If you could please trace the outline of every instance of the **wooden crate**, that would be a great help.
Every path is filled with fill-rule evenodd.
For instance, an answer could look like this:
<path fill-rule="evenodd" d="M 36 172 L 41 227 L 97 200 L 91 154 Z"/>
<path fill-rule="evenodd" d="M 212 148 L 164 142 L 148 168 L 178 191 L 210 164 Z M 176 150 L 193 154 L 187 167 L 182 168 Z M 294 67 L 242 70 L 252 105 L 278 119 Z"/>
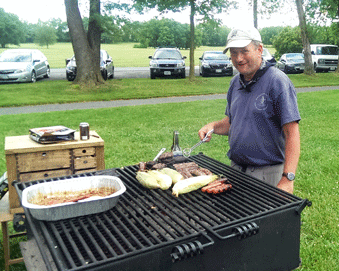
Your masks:
<path fill-rule="evenodd" d="M 9 137 L 5 137 L 5 150 L 9 188 L 9 201 L 10 213 L 22 212 L 22 208 L 20 208 L 20 203 L 15 188 L 10 184 L 15 180 L 22 182 L 70 175 L 73 174 L 105 169 L 104 154 L 104 140 L 94 131 L 90 131 L 90 139 L 84 141 L 80 139 L 78 131 L 75 134 L 75 140 L 71 141 L 67 141 L 51 144 L 41 144 L 30 139 L 28 135 Z"/>

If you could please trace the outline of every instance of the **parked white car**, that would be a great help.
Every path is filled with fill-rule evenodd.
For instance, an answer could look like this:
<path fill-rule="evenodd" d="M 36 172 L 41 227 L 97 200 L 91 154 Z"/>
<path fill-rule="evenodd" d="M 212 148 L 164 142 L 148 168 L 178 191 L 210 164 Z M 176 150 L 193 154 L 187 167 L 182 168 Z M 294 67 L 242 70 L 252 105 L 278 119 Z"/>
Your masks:
<path fill-rule="evenodd" d="M 337 67 L 338 63 L 338 46 L 334 45 L 320 44 L 312 44 L 310 45 L 311 49 L 312 60 L 315 72 L 319 72 L 323 71 L 326 72 L 331 71 L 335 71 Z"/>
<path fill-rule="evenodd" d="M 46 57 L 41 51 L 34 49 L 9 49 L 0 54 L 0 83 L 21 82 L 36 82 L 37 78 L 41 78 L 42 77 L 46 78 L 50 77 L 50 67 Z"/>

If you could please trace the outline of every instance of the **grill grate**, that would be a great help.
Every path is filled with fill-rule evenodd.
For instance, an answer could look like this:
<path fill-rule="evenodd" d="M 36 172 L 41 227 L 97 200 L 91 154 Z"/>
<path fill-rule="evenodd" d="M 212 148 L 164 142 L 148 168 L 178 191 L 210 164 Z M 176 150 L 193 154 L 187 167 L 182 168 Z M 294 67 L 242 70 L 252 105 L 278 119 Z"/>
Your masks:
<path fill-rule="evenodd" d="M 47 244 L 59 269 L 64 270 L 87 270 L 107 261 L 115 261 L 141 253 L 148 250 L 157 248 L 196 236 L 213 228 L 223 227 L 237 223 L 291 206 L 300 204 L 300 198 L 289 194 L 252 178 L 202 154 L 189 157 L 189 161 L 193 161 L 217 174 L 226 176 L 232 184 L 233 188 L 229 193 L 218 195 L 207 194 L 197 191 L 182 195 L 175 199 L 170 190 L 151 190 L 141 187 L 135 177 L 138 166 L 134 165 L 118 169 L 89 173 L 85 175 L 90 176 L 103 174 L 119 176 L 127 188 L 126 192 L 121 196 L 117 205 L 112 209 L 106 212 L 87 216 L 51 222 L 34 220 L 27 211 L 26 216 L 30 225 L 33 229 L 36 239 L 43 238 Z M 79 177 L 84 175 L 72 175 L 74 176 L 15 184 L 20 197 L 23 189 L 28 186 L 40 182 Z M 37 240 L 38 245 L 43 241 Z"/>

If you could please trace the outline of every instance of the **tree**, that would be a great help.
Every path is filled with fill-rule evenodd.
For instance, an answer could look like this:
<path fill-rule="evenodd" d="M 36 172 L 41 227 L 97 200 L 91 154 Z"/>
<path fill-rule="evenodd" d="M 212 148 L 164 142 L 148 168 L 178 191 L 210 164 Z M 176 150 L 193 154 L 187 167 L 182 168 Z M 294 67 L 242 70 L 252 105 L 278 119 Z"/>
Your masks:
<path fill-rule="evenodd" d="M 253 10 L 253 26 L 258 29 L 258 14 L 262 15 L 266 15 L 266 17 L 268 17 L 273 13 L 279 10 L 284 4 L 284 3 L 289 0 L 258 0 L 248 0 L 249 5 L 251 5 Z"/>
<path fill-rule="evenodd" d="M 0 44 L 2 48 L 5 48 L 7 44 L 11 44 L 18 45 L 23 41 L 25 36 L 24 31 L 24 26 L 16 15 L 9 13 L 5 13 L 4 9 L 0 8 Z"/>
<path fill-rule="evenodd" d="M 158 19 L 152 19 L 147 22 L 143 22 L 142 29 L 139 35 L 140 48 L 155 47 L 153 48 L 170 46 L 169 47 L 185 48 L 185 49 L 190 47 L 190 41 L 189 36 L 190 32 L 190 28 L 188 24 L 182 24 L 172 19 L 166 19 L 164 18 L 160 20 Z M 200 47 L 201 43 L 201 31 L 195 31 L 195 45 Z"/>
<path fill-rule="evenodd" d="M 179 12 L 183 10 L 188 7 L 190 10 L 190 60 L 190 69 L 189 78 L 193 80 L 194 74 L 194 51 L 195 45 L 194 41 L 195 33 L 195 26 L 194 24 L 195 16 L 198 15 L 202 17 L 202 20 L 206 21 L 214 19 L 214 15 L 223 12 L 227 13 L 229 6 L 236 6 L 236 3 L 230 0 L 206 0 L 202 1 L 196 0 L 133 0 L 134 8 L 142 12 L 144 9 L 155 8 L 160 12 L 166 12 L 168 11 Z"/>
<path fill-rule="evenodd" d="M 55 29 L 55 32 L 57 36 L 57 41 L 60 42 L 69 42 L 70 40 L 68 29 L 67 22 L 63 22 L 60 18 L 56 19 L 55 18 L 50 20 L 47 23 L 47 25 Z"/>
<path fill-rule="evenodd" d="M 281 27 L 268 27 L 261 29 L 260 32 L 262 39 L 263 44 L 266 45 L 272 45 L 273 39 L 285 28 Z"/>
<path fill-rule="evenodd" d="M 302 0 L 295 0 L 297 8 L 298 16 L 299 20 L 299 24 L 301 35 L 302 42 L 303 46 L 303 50 L 305 62 L 305 66 L 304 73 L 308 75 L 310 75 L 314 74 L 314 71 L 312 62 L 312 58 L 311 54 L 310 45 L 307 28 L 305 15 L 302 3 Z"/>
<path fill-rule="evenodd" d="M 39 25 L 36 30 L 35 35 L 35 43 L 39 44 L 41 46 L 45 46 L 48 48 L 49 45 L 52 45 L 56 43 L 57 41 L 57 37 L 55 29 L 52 27 L 47 25 L 47 24 L 39 22 Z"/>
<path fill-rule="evenodd" d="M 301 53 L 303 47 L 302 42 L 300 36 L 300 31 L 299 27 L 285 27 L 278 35 L 273 38 L 273 46 L 274 46 L 276 50 L 276 55 L 275 53 L 276 58 L 280 58 L 281 55 L 285 53 Z"/>
<path fill-rule="evenodd" d="M 91 87 L 92 86 L 104 83 L 100 70 L 100 46 L 101 34 L 100 21 L 101 17 L 100 12 L 100 0 L 90 0 L 89 22 L 87 34 L 84 28 L 78 5 L 78 0 L 65 0 L 66 13 L 68 26 L 74 53 L 77 64 L 77 75 L 75 81 L 78 84 Z"/>
<path fill-rule="evenodd" d="M 228 28 L 224 26 L 220 26 L 217 22 L 211 21 L 210 22 L 202 23 L 198 25 L 196 30 L 200 30 L 202 33 L 202 45 L 209 46 L 225 46 L 228 34 L 230 33 L 231 29 Z"/>

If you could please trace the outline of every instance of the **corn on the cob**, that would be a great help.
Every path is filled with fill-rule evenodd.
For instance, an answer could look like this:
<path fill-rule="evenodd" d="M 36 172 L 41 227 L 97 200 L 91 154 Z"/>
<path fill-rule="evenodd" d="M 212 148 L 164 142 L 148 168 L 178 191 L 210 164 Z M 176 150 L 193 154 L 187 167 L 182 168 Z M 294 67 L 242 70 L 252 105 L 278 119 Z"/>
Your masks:
<path fill-rule="evenodd" d="M 175 170 L 168 168 L 164 168 L 159 171 L 171 177 L 173 184 L 175 184 L 179 181 L 184 179 L 184 178 L 180 173 Z"/>
<path fill-rule="evenodd" d="M 136 179 L 145 187 L 151 189 L 161 188 L 156 178 L 153 176 L 145 172 L 138 171 L 136 175 Z"/>
<path fill-rule="evenodd" d="M 170 188 L 172 184 L 172 180 L 171 177 L 165 174 L 160 172 L 160 171 L 155 170 L 151 170 L 147 172 L 147 173 L 154 177 L 162 190 L 166 190 Z"/>
<path fill-rule="evenodd" d="M 172 194 L 177 197 L 178 197 L 179 194 L 182 194 L 190 192 L 198 189 L 204 186 L 217 179 L 218 179 L 218 175 L 205 175 L 207 176 L 190 177 L 192 178 L 185 179 L 178 182 L 173 186 L 172 190 Z"/>

